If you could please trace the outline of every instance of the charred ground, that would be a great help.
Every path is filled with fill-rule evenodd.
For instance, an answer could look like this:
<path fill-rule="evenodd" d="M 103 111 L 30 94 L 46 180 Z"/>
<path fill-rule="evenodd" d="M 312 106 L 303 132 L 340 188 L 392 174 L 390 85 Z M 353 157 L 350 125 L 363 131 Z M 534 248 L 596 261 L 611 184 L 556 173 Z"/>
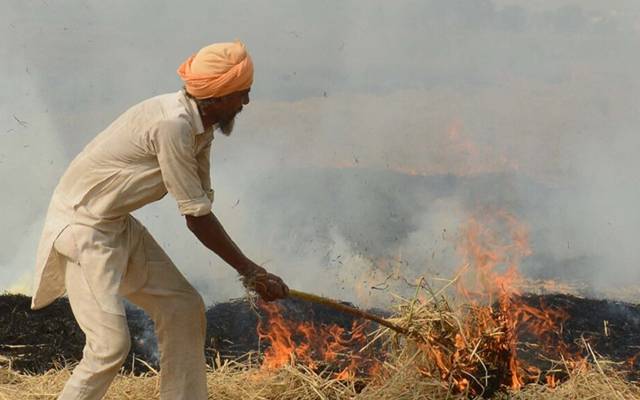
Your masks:
<path fill-rule="evenodd" d="M 36 311 L 30 310 L 30 298 L 22 295 L 5 294 L 0 297 L 0 355 L 11 360 L 12 368 L 22 372 L 41 373 L 59 364 L 73 363 L 80 359 L 84 342 L 84 336 L 74 319 L 67 298 L 60 299 L 44 309 Z M 569 349 L 578 351 L 583 339 L 602 357 L 621 363 L 625 368 L 632 371 L 640 367 L 638 360 L 640 352 L 640 306 L 616 301 L 589 299 L 560 294 L 535 295 L 530 294 L 521 297 L 524 302 L 535 307 L 541 306 L 564 309 L 568 317 L 562 324 L 559 335 Z M 236 359 L 248 353 L 263 350 L 268 344 L 260 341 L 256 328 L 259 320 L 265 321 L 267 314 L 253 308 L 245 300 L 236 300 L 211 306 L 206 313 L 208 323 L 206 348 L 207 360 L 212 363 L 216 357 Z M 149 371 L 144 364 L 134 360 L 142 360 L 157 369 L 158 356 L 152 323 L 141 310 L 129 306 L 127 311 L 132 344 L 132 348 L 124 367 L 125 371 L 139 373 Z M 293 300 L 280 301 L 285 319 L 297 321 L 311 321 L 317 326 L 335 324 L 347 330 L 351 329 L 354 320 L 349 316 L 340 314 L 330 309 Z M 541 361 L 539 351 L 540 339 L 523 331 L 520 336 L 521 342 L 518 350 L 522 357 L 543 368 L 548 367 L 548 361 Z"/>

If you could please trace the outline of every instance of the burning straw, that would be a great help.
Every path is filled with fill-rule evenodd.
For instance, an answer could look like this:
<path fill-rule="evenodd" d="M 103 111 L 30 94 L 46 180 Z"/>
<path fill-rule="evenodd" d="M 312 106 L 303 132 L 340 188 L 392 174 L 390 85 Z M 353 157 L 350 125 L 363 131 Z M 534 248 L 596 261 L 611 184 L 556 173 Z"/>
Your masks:
<path fill-rule="evenodd" d="M 371 380 L 365 387 L 359 387 L 352 381 L 344 381 L 328 377 L 303 366 L 286 366 L 276 371 L 267 372 L 243 363 L 216 360 L 215 368 L 210 369 L 207 374 L 209 391 L 217 399 L 240 400 L 302 400 L 321 399 L 344 400 L 441 399 L 467 399 L 470 393 L 455 393 L 437 377 L 428 377 L 415 367 L 424 354 L 409 347 L 403 347 L 386 362 L 379 378 Z M 505 393 L 496 393 L 495 399 L 547 400 L 556 399 L 560 400 L 611 399 L 640 399 L 640 388 L 626 381 L 607 364 L 599 360 L 601 369 L 592 367 L 580 369 L 571 374 L 569 379 L 555 387 L 544 385 L 527 385 L 517 392 Z M 54 399 L 71 373 L 68 368 L 55 369 L 41 375 L 31 376 L 16 374 L 6 365 L 0 367 L 0 400 Z M 105 399 L 110 400 L 145 400 L 158 398 L 158 375 L 148 374 L 143 376 L 121 375 L 116 378 Z"/>

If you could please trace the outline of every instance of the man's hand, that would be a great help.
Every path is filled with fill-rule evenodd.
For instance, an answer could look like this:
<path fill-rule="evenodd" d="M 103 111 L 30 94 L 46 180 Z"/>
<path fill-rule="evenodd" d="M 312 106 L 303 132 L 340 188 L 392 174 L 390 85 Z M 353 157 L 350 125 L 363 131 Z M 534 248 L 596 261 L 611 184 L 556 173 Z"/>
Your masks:
<path fill-rule="evenodd" d="M 255 264 L 253 264 L 243 276 L 243 284 L 248 288 L 257 292 L 263 300 L 267 302 L 287 297 L 289 292 L 288 286 L 283 282 L 281 278 L 268 272 L 263 268 Z"/>

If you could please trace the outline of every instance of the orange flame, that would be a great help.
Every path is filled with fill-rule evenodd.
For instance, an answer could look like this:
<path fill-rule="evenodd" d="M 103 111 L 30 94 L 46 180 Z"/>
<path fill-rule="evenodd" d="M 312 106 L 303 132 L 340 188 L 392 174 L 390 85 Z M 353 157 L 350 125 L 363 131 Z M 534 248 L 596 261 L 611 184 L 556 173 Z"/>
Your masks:
<path fill-rule="evenodd" d="M 487 328 L 499 328 L 502 334 L 496 337 L 496 347 L 503 351 L 504 357 L 502 361 L 507 371 L 511 389 L 519 389 L 533 376 L 526 376 L 526 371 L 517 355 L 517 345 L 519 341 L 519 332 L 526 328 L 526 332 L 541 339 L 546 347 L 557 346 L 553 349 L 566 356 L 566 347 L 560 338 L 561 325 L 568 316 L 565 311 L 551 308 L 544 304 L 534 307 L 526 304 L 519 294 L 523 279 L 519 272 L 520 261 L 531 253 L 529 245 L 527 229 L 513 214 L 501 210 L 487 212 L 471 218 L 462 234 L 459 249 L 463 257 L 465 269 L 470 269 L 471 273 L 463 276 L 457 283 L 457 289 L 469 303 L 486 311 L 481 313 L 483 320 L 478 326 L 479 330 L 473 333 L 477 336 Z M 545 377 L 550 386 L 556 385 L 556 379 L 553 375 Z"/>
<path fill-rule="evenodd" d="M 341 380 L 353 380 L 361 367 L 371 371 L 376 369 L 377 360 L 357 354 L 358 350 L 366 345 L 365 323 L 354 322 L 350 331 L 334 324 L 325 326 L 316 326 L 311 322 L 302 322 L 298 323 L 282 318 L 281 307 L 274 303 L 260 303 L 260 308 L 266 312 L 268 317 L 266 324 L 260 321 L 258 325 L 258 334 L 261 340 L 267 341 L 270 346 L 265 350 L 261 368 L 268 370 L 276 369 L 288 365 L 292 365 L 297 362 L 315 370 L 319 368 L 319 362 L 333 368 L 338 367 L 339 371 L 334 373 L 334 378 Z"/>
<path fill-rule="evenodd" d="M 484 363 L 493 367 L 492 374 L 515 391 L 528 383 L 542 381 L 552 388 L 558 385 L 559 377 L 550 372 L 545 374 L 537 367 L 528 365 L 517 356 L 522 333 L 535 336 L 537 343 L 543 343 L 539 351 L 559 352 L 567 362 L 579 368 L 585 365 L 584 360 L 571 356 L 562 338 L 562 324 L 569 317 L 566 312 L 541 303 L 536 305 L 527 304 L 520 292 L 525 282 L 519 272 L 520 261 L 531 254 L 527 228 L 511 213 L 500 210 L 486 210 L 469 219 L 460 233 L 457 248 L 463 261 L 456 288 L 464 302 L 461 312 L 459 332 L 454 335 L 441 336 L 435 331 L 422 337 L 424 341 L 417 344 L 427 358 L 427 365 L 417 365 L 418 371 L 425 376 L 437 376 L 445 382 L 451 382 L 456 392 L 480 394 L 477 377 L 488 372 Z M 338 368 L 332 377 L 343 380 L 353 380 L 364 371 L 377 376 L 381 373 L 381 363 L 374 358 L 360 354 L 357 350 L 366 344 L 365 324 L 354 324 L 350 331 L 336 325 L 316 326 L 311 322 L 295 322 L 283 319 L 279 305 L 271 303 L 261 305 L 269 319 L 258 324 L 259 338 L 271 344 L 264 352 L 262 369 L 274 369 L 297 362 L 315 370 L 329 366 Z M 394 263 L 385 261 L 387 272 L 402 274 L 391 266 L 399 266 L 403 258 L 400 253 Z M 483 362 L 478 362 L 477 350 L 481 346 Z"/>

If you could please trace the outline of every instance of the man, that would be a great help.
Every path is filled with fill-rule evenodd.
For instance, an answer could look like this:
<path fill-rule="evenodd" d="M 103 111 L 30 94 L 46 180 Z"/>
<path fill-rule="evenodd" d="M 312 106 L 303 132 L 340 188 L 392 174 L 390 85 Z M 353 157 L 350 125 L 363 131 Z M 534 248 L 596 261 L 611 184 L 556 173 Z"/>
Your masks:
<path fill-rule="evenodd" d="M 201 297 L 187 281 L 141 223 L 130 215 L 132 211 L 161 198 L 168 192 L 174 197 L 188 227 L 202 243 L 238 271 L 252 288 L 266 301 L 287 297 L 288 289 L 280 278 L 267 272 L 244 255 L 230 238 L 211 210 L 213 192 L 211 188 L 209 156 L 214 128 L 218 128 L 227 135 L 231 134 L 235 117 L 249 101 L 249 93 L 253 78 L 253 63 L 243 43 L 216 43 L 204 48 L 186 60 L 177 71 L 186 87 L 180 92 L 153 97 L 129 109 L 89 143 L 73 161 L 61 179 L 52 197 L 37 255 L 35 288 L 32 309 L 45 307 L 66 291 L 75 317 L 86 336 L 83 358 L 76 367 L 59 398 L 63 400 L 98 399 L 103 397 L 128 354 L 130 343 L 123 302 L 125 298 L 144 309 L 154 321 L 160 352 L 160 397 L 164 400 L 198 400 L 207 398 L 204 351 L 205 329 L 204 305 Z"/>

